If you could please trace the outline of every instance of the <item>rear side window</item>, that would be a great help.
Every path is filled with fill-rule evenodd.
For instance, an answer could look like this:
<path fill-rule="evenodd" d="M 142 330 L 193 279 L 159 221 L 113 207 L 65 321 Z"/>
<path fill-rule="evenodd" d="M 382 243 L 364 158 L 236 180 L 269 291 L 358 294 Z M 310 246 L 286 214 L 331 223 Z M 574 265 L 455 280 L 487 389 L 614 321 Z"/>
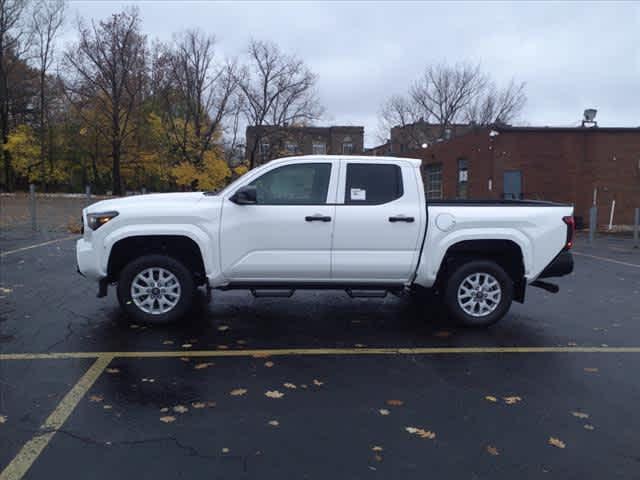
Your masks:
<path fill-rule="evenodd" d="M 401 197 L 403 194 L 403 190 L 401 170 L 398 165 L 388 164 L 372 164 L 350 163 L 347 167 L 345 200 L 345 204 L 381 204 L 389 202 Z"/>

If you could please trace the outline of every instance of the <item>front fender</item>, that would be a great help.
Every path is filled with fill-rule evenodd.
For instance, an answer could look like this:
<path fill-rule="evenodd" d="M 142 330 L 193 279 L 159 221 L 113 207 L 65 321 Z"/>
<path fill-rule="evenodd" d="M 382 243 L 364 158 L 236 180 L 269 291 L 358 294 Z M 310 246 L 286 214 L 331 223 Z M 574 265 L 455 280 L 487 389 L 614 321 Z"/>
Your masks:
<path fill-rule="evenodd" d="M 109 258 L 114 245 L 119 241 L 128 238 L 139 236 L 160 236 L 164 235 L 181 236 L 187 237 L 196 243 L 200 251 L 207 276 L 209 277 L 215 273 L 216 260 L 213 256 L 213 250 L 211 241 L 206 231 L 193 224 L 140 224 L 121 227 L 111 232 L 104 238 L 103 245 L 103 251 L 101 267 L 102 271 L 106 274 Z"/>

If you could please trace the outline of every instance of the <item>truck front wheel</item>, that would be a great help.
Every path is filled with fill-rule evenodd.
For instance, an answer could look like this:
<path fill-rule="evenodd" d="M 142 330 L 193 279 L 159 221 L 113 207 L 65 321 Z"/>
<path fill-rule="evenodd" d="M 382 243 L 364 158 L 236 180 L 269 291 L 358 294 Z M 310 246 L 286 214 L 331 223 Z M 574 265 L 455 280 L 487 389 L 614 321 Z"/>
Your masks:
<path fill-rule="evenodd" d="M 445 302 L 449 312 L 457 322 L 465 326 L 482 327 L 492 325 L 501 319 L 509 310 L 513 297 L 513 281 L 500 265 L 492 261 L 486 260 L 472 260 L 457 267 L 446 281 L 445 296 Z"/>
<path fill-rule="evenodd" d="M 192 274 L 182 263 L 170 257 L 163 255 L 145 255 L 132 261 L 123 268 L 119 278 L 117 291 L 119 303 L 124 311 L 131 317 L 140 322 L 160 324 L 169 323 L 177 320 L 185 314 L 192 305 L 196 289 Z"/>

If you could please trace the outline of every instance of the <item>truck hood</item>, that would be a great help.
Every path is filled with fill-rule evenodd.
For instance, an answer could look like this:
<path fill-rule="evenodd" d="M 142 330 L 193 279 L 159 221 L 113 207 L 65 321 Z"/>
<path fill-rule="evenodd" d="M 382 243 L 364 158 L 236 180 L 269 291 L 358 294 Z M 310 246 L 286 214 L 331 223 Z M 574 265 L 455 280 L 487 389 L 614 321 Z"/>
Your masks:
<path fill-rule="evenodd" d="M 154 206 L 162 207 L 163 206 L 179 205 L 185 207 L 189 204 L 195 204 L 205 198 L 203 192 L 186 192 L 184 193 L 166 193 L 158 194 L 138 195 L 118 198 L 97 202 L 87 207 L 87 213 L 93 213 L 109 211 L 119 211 L 124 209 Z"/>

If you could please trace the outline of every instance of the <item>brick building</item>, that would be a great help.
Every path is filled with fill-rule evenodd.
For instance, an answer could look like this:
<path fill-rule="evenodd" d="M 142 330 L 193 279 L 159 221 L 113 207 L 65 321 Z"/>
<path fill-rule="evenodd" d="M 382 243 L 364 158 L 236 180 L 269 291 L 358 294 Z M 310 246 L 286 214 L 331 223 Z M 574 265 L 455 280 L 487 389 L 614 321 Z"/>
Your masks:
<path fill-rule="evenodd" d="M 292 155 L 323 154 L 333 154 L 362 155 L 364 146 L 364 126 L 336 126 L 322 127 L 300 126 L 281 127 L 277 126 L 247 126 L 246 131 L 246 159 L 255 166 L 262 164 L 272 159 Z M 253 154 L 254 162 L 250 162 Z"/>
<path fill-rule="evenodd" d="M 422 158 L 427 195 L 432 198 L 458 198 L 481 199 L 520 198 L 538 199 L 571 203 L 575 205 L 575 214 L 588 223 L 589 211 L 595 196 L 598 207 L 598 225 L 608 225 L 612 201 L 615 200 L 614 224 L 619 226 L 632 225 L 634 208 L 640 207 L 640 128 L 577 128 L 495 126 L 491 128 L 477 128 L 457 138 L 412 152 L 408 156 Z"/>

